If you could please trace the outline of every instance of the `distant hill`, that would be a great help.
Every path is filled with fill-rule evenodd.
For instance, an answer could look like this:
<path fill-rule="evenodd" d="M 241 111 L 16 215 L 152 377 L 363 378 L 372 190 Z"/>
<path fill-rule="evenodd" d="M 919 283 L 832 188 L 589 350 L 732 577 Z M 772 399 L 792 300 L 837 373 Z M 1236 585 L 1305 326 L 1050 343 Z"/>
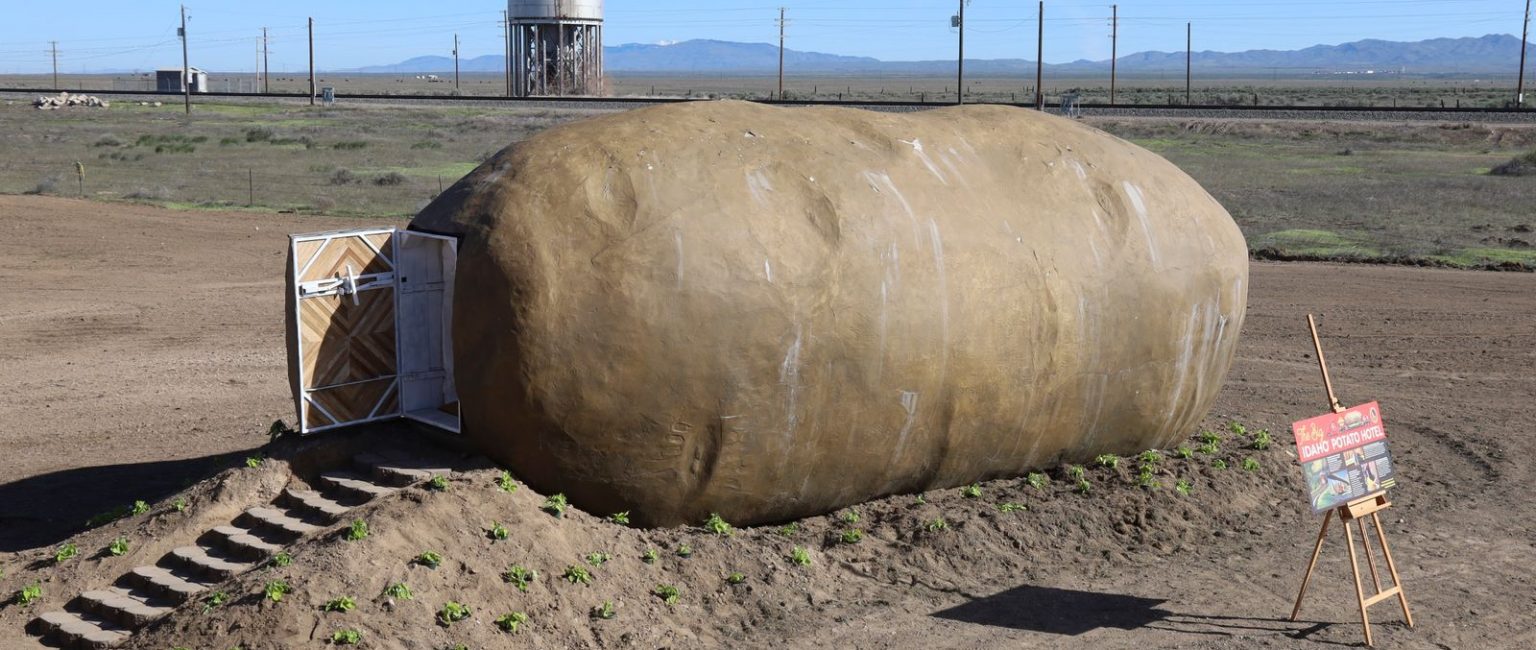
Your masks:
<path fill-rule="evenodd" d="M 1191 56 L 1193 68 L 1209 74 L 1234 74 L 1277 71 L 1288 73 L 1378 71 L 1420 74 L 1514 72 L 1520 53 L 1520 39 L 1506 34 L 1492 34 L 1480 37 L 1440 38 L 1414 42 L 1364 40 L 1336 45 L 1318 45 L 1298 50 L 1252 50 L 1234 53 L 1199 51 Z M 692 75 L 696 74 L 772 74 L 778 67 L 777 45 L 700 39 L 668 44 L 627 44 L 603 48 L 608 73 Z M 785 49 L 785 67 L 797 75 L 818 74 L 939 75 L 953 72 L 954 60 L 894 61 Z M 1150 51 L 1121 56 L 1118 69 L 1128 74 L 1182 71 L 1186 53 Z M 452 72 L 452 58 L 425 55 L 391 65 L 364 67 L 354 72 L 409 74 Z M 967 71 L 975 75 L 1016 75 L 1034 72 L 1035 62 L 1025 59 L 967 59 Z M 1109 60 L 1046 64 L 1046 69 L 1053 73 L 1107 73 Z M 504 68 L 504 56 L 490 55 L 460 61 L 462 72 L 501 72 Z M 1527 52 L 1536 58 L 1536 45 Z"/>

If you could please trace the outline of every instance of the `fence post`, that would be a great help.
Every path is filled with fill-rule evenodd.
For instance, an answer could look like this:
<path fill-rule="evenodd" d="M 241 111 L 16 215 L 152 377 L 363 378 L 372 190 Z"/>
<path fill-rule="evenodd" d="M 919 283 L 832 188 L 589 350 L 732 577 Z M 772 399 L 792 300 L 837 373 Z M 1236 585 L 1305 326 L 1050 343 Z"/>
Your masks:
<path fill-rule="evenodd" d="M 253 170 L 248 168 L 248 206 L 254 206 L 254 175 Z"/>

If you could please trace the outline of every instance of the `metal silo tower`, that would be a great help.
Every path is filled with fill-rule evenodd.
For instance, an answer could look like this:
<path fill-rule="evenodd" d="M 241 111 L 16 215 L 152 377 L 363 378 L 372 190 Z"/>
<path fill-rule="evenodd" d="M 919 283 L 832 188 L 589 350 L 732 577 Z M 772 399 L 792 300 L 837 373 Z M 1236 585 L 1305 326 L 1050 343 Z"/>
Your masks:
<path fill-rule="evenodd" d="M 603 63 L 602 38 L 603 0 L 509 0 L 509 16 L 512 56 L 513 94 L 517 96 L 556 95 L 600 95 L 603 91 Z"/>

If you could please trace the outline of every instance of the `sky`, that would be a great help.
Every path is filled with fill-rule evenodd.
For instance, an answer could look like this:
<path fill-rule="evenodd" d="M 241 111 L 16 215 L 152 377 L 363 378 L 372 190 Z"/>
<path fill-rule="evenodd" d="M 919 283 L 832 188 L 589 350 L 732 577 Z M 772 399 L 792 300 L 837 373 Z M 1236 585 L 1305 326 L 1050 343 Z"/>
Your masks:
<path fill-rule="evenodd" d="M 481 0 L 427 3 L 402 0 L 264 0 L 255 3 L 204 0 L 187 5 L 192 65 L 217 72 L 254 70 L 262 27 L 267 27 L 271 70 L 296 71 L 307 66 L 306 19 L 315 18 L 317 67 L 329 70 L 393 63 L 421 55 L 451 56 L 456 33 L 463 58 L 502 53 L 501 13 L 506 3 Z M 1525 0 L 1124 0 L 1119 3 L 1119 51 L 1122 56 L 1145 50 L 1183 51 L 1185 22 L 1193 22 L 1194 50 L 1292 49 L 1371 38 L 1403 41 L 1520 32 Z M 787 48 L 894 60 L 953 59 L 957 33 L 949 24 L 959 1 L 924 0 L 606 0 L 604 43 L 663 43 L 701 38 L 750 42 L 777 42 L 778 7 L 787 9 Z M 66 74 L 94 70 L 144 70 L 180 66 L 179 4 L 157 0 L 3 0 L 14 7 L 0 23 L 0 73 L 41 73 L 51 70 L 53 40 L 57 42 L 59 71 Z M 1015 0 L 973 0 L 966 7 L 966 58 L 1035 58 L 1037 2 Z M 1079 59 L 1103 60 L 1110 58 L 1110 2 L 1053 0 L 1046 2 L 1045 61 L 1056 64 Z"/>

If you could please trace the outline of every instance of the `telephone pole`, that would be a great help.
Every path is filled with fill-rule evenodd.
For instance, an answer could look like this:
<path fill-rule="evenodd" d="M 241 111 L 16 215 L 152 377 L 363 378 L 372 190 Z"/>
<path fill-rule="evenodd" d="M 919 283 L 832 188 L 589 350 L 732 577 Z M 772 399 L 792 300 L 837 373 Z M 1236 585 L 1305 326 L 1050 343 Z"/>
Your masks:
<path fill-rule="evenodd" d="M 190 76 L 190 70 L 188 48 L 188 38 L 186 28 L 186 12 L 185 5 L 181 5 L 180 9 L 181 15 L 181 25 L 179 31 L 182 43 L 183 57 L 183 71 L 182 80 L 184 95 L 184 106 L 186 114 L 190 114 L 190 89 L 192 80 Z"/>
<path fill-rule="evenodd" d="M 1112 5 L 1112 19 L 1111 24 L 1112 32 L 1111 36 L 1112 40 L 1111 74 L 1109 98 L 1109 103 L 1114 106 L 1116 95 L 1117 48 L 1118 24 L 1118 5 Z"/>
<path fill-rule="evenodd" d="M 262 29 L 263 34 L 262 41 L 262 66 L 263 70 L 262 79 L 262 93 L 270 93 L 270 73 L 268 43 L 268 29 L 264 26 Z"/>
<path fill-rule="evenodd" d="M 1531 0 L 1526 0 L 1526 6 L 1522 32 L 1522 41 L 1519 71 L 1517 86 L 1517 108 L 1523 108 L 1524 98 L 1523 88 L 1526 57 L 1526 51 L 1528 48 L 1528 36 L 1530 20 L 1531 6 Z"/>
<path fill-rule="evenodd" d="M 51 41 L 52 58 L 53 66 L 53 87 L 55 90 L 59 89 L 57 56 L 58 54 L 57 41 Z"/>
<path fill-rule="evenodd" d="M 1044 1 L 1040 0 L 1039 4 L 1037 46 L 1036 103 L 1037 110 L 1044 110 L 1045 102 L 1043 90 L 1043 39 Z"/>
<path fill-rule="evenodd" d="M 1192 53 L 1192 23 L 1186 23 L 1186 106 L 1191 105 Z"/>
<path fill-rule="evenodd" d="M 955 20 L 958 31 L 957 81 L 957 104 L 964 104 L 964 28 L 965 30 L 964 8 L 967 0 L 959 0 L 959 10 Z"/>
<path fill-rule="evenodd" d="M 311 106 L 315 105 L 316 97 L 316 77 L 314 59 L 314 22 L 312 16 L 308 20 L 309 61 L 309 102 Z"/>
<path fill-rule="evenodd" d="M 455 33 L 453 49 L 455 76 L 455 91 L 457 94 L 460 90 L 460 76 L 459 53 L 459 38 L 457 33 Z"/>
<path fill-rule="evenodd" d="M 778 75 L 778 99 L 782 101 L 784 98 L 784 56 L 785 34 L 786 23 L 785 16 L 786 8 L 780 7 L 778 24 L 779 30 Z"/>

